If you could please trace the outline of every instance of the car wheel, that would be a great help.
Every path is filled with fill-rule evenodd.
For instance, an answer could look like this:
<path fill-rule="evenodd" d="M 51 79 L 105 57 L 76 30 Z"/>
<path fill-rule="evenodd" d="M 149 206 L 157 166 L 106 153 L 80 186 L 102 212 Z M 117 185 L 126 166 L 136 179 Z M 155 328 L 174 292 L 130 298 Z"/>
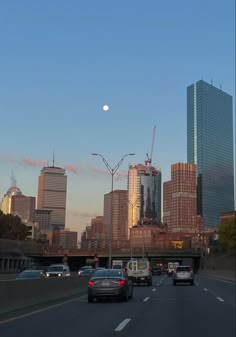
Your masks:
<path fill-rule="evenodd" d="M 192 287 L 194 285 L 194 281 L 192 281 L 191 283 Z"/>
<path fill-rule="evenodd" d="M 149 281 L 148 284 L 148 286 L 152 286 L 152 281 Z"/>
<path fill-rule="evenodd" d="M 91 303 L 93 302 L 94 298 L 92 296 L 88 296 L 88 302 Z"/>
<path fill-rule="evenodd" d="M 173 285 L 176 286 L 176 282 L 174 281 L 173 280 Z"/>
<path fill-rule="evenodd" d="M 128 303 L 129 297 L 128 289 L 127 289 L 123 297 L 123 299 L 126 303 L 127 301 Z"/>

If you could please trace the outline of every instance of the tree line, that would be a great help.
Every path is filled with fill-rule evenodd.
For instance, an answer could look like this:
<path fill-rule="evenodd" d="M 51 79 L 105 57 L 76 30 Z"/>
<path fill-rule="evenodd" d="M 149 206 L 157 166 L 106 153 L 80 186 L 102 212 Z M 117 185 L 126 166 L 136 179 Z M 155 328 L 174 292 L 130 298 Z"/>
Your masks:
<path fill-rule="evenodd" d="M 29 227 L 24 224 L 19 216 L 15 216 L 10 214 L 4 214 L 0 209 L 0 238 L 4 239 L 19 240 L 25 240 L 26 238 L 29 234 Z"/>
<path fill-rule="evenodd" d="M 223 220 L 222 221 L 218 228 L 219 240 L 219 246 L 224 250 L 228 252 L 235 252 L 236 250 L 236 216 L 234 216 L 227 219 Z"/>

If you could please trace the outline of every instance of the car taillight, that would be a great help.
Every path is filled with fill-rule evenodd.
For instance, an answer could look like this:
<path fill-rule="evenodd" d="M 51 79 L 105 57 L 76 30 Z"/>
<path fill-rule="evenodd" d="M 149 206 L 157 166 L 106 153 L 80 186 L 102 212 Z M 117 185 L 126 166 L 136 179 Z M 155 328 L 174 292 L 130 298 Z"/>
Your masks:
<path fill-rule="evenodd" d="M 128 273 L 128 269 L 126 268 L 125 267 L 125 272 Z"/>
<path fill-rule="evenodd" d="M 121 285 L 125 285 L 125 281 L 123 280 L 121 280 L 117 282 L 119 283 L 117 284 Z"/>
<path fill-rule="evenodd" d="M 148 272 L 151 273 L 151 269 L 148 269 Z"/>
<path fill-rule="evenodd" d="M 94 282 L 93 281 L 89 281 L 88 284 L 90 286 L 94 286 Z"/>

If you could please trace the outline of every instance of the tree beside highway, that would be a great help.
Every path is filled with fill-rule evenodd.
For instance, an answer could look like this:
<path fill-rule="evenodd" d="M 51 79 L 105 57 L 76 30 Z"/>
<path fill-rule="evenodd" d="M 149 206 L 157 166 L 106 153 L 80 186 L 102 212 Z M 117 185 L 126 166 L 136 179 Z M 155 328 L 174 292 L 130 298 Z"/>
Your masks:
<path fill-rule="evenodd" d="M 10 214 L 4 214 L 0 209 L 0 238 L 4 239 L 19 240 L 25 240 L 28 235 L 29 235 L 29 231 L 28 227 L 24 224 L 19 216 L 15 216 Z"/>
<path fill-rule="evenodd" d="M 236 218 L 234 215 L 233 217 L 223 220 L 219 226 L 218 230 L 219 238 L 219 243 L 222 248 L 226 251 L 229 252 L 236 251 Z"/>

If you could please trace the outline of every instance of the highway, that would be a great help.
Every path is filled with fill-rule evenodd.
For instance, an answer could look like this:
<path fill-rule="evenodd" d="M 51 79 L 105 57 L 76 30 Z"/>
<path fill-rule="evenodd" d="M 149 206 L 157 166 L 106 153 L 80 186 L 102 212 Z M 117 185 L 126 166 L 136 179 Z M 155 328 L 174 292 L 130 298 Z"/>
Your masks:
<path fill-rule="evenodd" d="M 0 317 L 0 337 L 9 337 L 21 336 L 28 337 L 68 337 L 74 336 L 91 337 L 111 337 L 115 336 L 130 337 L 158 336 L 165 337 L 235 337 L 236 333 L 235 326 L 235 282 L 222 280 L 201 275 L 195 275 L 195 286 L 185 285 L 173 286 L 171 278 L 164 274 L 160 276 L 153 276 L 153 286 L 134 286 L 134 298 L 127 303 L 111 300 L 88 303 L 86 294 L 46 306 L 36 307 L 30 311 L 24 311 L 9 315 Z"/>

